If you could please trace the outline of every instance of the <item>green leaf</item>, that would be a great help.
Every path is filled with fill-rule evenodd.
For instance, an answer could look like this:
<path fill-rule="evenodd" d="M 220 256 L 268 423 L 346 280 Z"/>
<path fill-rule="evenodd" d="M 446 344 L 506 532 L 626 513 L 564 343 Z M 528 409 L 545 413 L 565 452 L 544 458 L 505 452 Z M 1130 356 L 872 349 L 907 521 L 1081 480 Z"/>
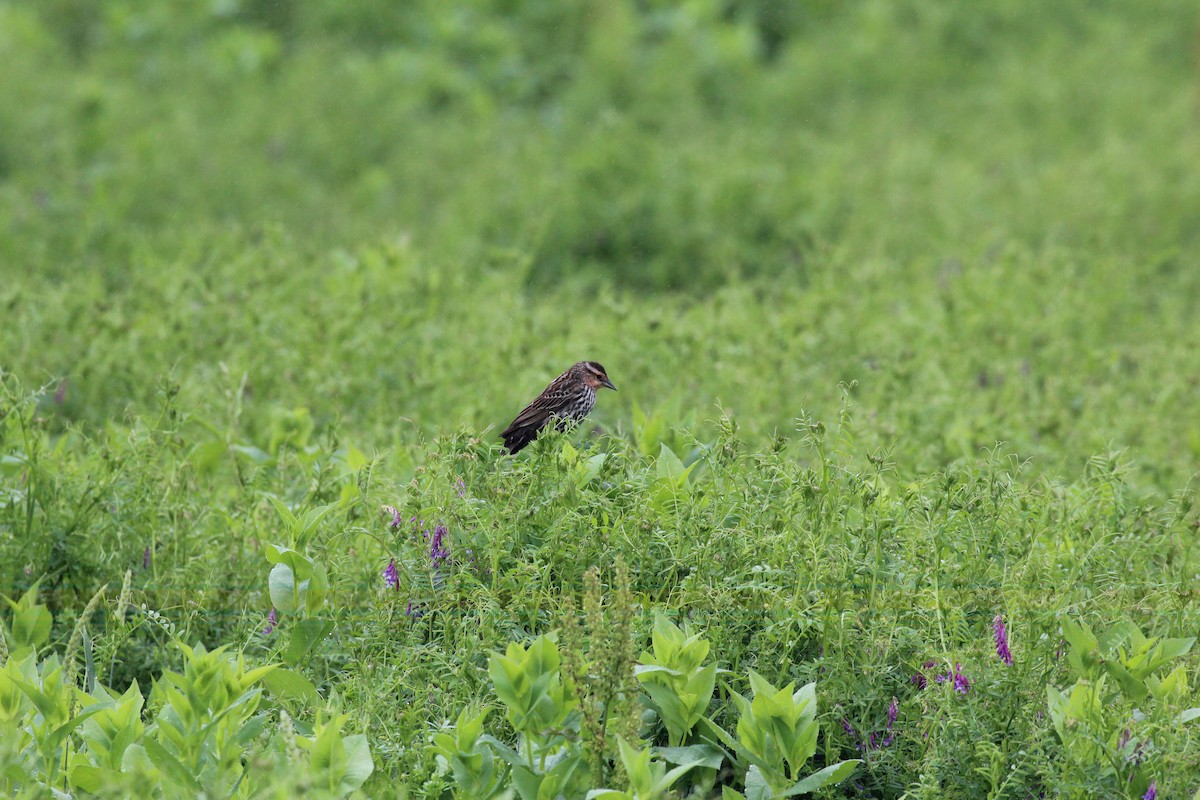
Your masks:
<path fill-rule="evenodd" d="M 347 737 L 343 740 L 346 756 L 346 761 L 343 774 L 338 786 L 338 791 L 342 796 L 358 789 L 363 785 L 373 772 L 374 766 L 366 734 L 356 734 Z"/>
<path fill-rule="evenodd" d="M 203 790 L 190 770 L 186 767 L 156 740 L 148 736 L 143 739 L 141 746 L 153 765 L 178 787 L 199 795 Z M 128 749 L 127 755 L 137 747 L 135 744 Z"/>
<path fill-rule="evenodd" d="M 273 605 L 280 613 L 296 613 L 298 606 L 297 597 L 298 593 L 293 570 L 285 564 L 279 563 L 272 568 L 268 579 L 269 593 Z"/>
<path fill-rule="evenodd" d="M 681 486 L 685 483 L 692 467 L 685 468 L 678 456 L 663 442 L 660 447 L 657 468 L 657 474 L 660 479 L 665 479 L 677 487 Z"/>
<path fill-rule="evenodd" d="M 772 794 L 771 790 L 762 772 L 758 766 L 752 766 L 747 770 L 745 782 L 745 793 L 747 800 L 771 800 Z"/>
<path fill-rule="evenodd" d="M 828 785 L 835 785 L 846 779 L 862 761 L 858 759 L 852 759 L 828 766 L 819 771 L 808 776 L 787 789 L 778 796 L 787 797 L 810 793 Z"/>
<path fill-rule="evenodd" d="M 334 628 L 333 621 L 320 618 L 313 618 L 299 621 L 292 629 L 292 634 L 289 643 L 282 656 L 288 664 L 294 666 L 301 662 L 312 650 L 315 646 L 325 639 Z"/>
<path fill-rule="evenodd" d="M 725 754 L 721 749 L 709 744 L 696 744 L 682 747 L 660 747 L 654 748 L 654 752 L 670 763 L 680 765 L 689 765 L 718 770 L 725 759 Z"/>
<path fill-rule="evenodd" d="M 339 503 L 332 503 L 322 506 L 318 506 L 308 510 L 299 521 L 297 532 L 297 546 L 301 546 L 310 539 L 320 522 L 328 515 L 338 508 Z"/>
<path fill-rule="evenodd" d="M 322 564 L 313 562 L 313 573 L 308 583 L 305 602 L 305 607 L 310 614 L 319 610 L 323 607 L 329 588 L 327 572 Z"/>
<path fill-rule="evenodd" d="M 1107 660 L 1102 663 L 1105 670 L 1117 681 L 1125 695 L 1135 702 L 1139 702 L 1147 696 L 1149 691 L 1144 681 L 1140 680 L 1130 673 L 1124 666 L 1113 660 Z"/>
<path fill-rule="evenodd" d="M 298 529 L 298 520 L 295 514 L 277 497 L 273 495 L 267 495 L 268 499 L 275 508 L 285 527 L 290 537 L 294 536 Z"/>
<path fill-rule="evenodd" d="M 269 462 L 274 459 L 271 455 L 257 447 L 252 445 L 232 445 L 230 449 L 256 463 L 261 464 Z"/>
<path fill-rule="evenodd" d="M 13 651 L 23 651 L 27 649 L 35 649 L 48 641 L 52 622 L 52 615 L 46 607 L 39 605 L 25 605 L 26 600 L 22 597 L 21 606 L 14 614 L 12 625 L 12 635 Z"/>
<path fill-rule="evenodd" d="M 314 568 L 314 563 L 312 559 L 300 551 L 286 546 L 268 543 L 263 546 L 263 553 L 270 564 L 284 564 L 291 568 L 299 580 L 305 580 L 311 576 Z"/>
<path fill-rule="evenodd" d="M 274 697 L 285 701 L 289 700 L 309 704 L 319 701 L 319 693 L 315 685 L 304 675 L 296 671 L 284 668 L 278 668 L 267 674 L 261 680 Z"/>
<path fill-rule="evenodd" d="M 1092 677 L 1096 668 L 1099 664 L 1098 657 L 1099 642 L 1085 623 L 1077 623 L 1069 618 L 1063 618 L 1061 625 L 1064 637 L 1070 645 L 1069 661 L 1079 677 Z"/>
<path fill-rule="evenodd" d="M 661 673 L 673 676 L 683 676 L 681 671 L 657 664 L 636 664 L 634 670 L 635 675 L 641 681 L 646 682 L 642 675 L 650 675 L 656 673 Z"/>
<path fill-rule="evenodd" d="M 535 773 L 527 767 L 522 765 L 513 765 L 512 773 L 513 784 L 522 800 L 538 800 L 540 788 L 543 780 L 543 776 Z"/>
<path fill-rule="evenodd" d="M 77 764 L 70 769 L 69 778 L 72 788 L 80 789 L 89 793 L 97 793 L 104 784 L 114 785 L 121 777 L 121 772 L 85 764 Z"/>
<path fill-rule="evenodd" d="M 200 474 L 207 474 L 213 472 L 227 452 L 228 446 L 224 440 L 212 440 L 194 447 L 188 457 L 189 464 Z"/>

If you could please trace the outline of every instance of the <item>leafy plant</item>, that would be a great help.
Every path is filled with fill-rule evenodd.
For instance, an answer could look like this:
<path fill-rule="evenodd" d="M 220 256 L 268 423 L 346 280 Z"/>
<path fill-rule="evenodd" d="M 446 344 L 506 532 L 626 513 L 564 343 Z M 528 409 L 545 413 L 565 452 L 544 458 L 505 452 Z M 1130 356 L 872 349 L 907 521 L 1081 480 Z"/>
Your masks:
<path fill-rule="evenodd" d="M 1067 618 L 1062 621 L 1063 634 L 1069 645 L 1068 661 L 1078 678 L 1065 692 L 1048 685 L 1046 689 L 1049 714 L 1068 758 L 1067 773 L 1092 774 L 1110 786 L 1124 787 L 1130 797 L 1140 797 L 1151 785 L 1157 763 L 1155 739 L 1168 733 L 1173 728 L 1200 717 L 1200 708 L 1180 710 L 1179 703 L 1189 696 L 1185 666 L 1179 665 L 1163 678 L 1153 674 L 1190 651 L 1196 638 L 1147 638 L 1131 620 L 1120 621 L 1098 637 L 1087 624 Z"/>
<path fill-rule="evenodd" d="M 682 630 L 661 614 L 656 614 L 652 635 L 653 652 L 643 652 L 635 671 L 638 679 L 646 689 L 667 730 L 669 747 L 678 747 L 686 743 L 693 730 L 706 714 L 714 692 L 717 670 L 715 664 L 703 664 L 710 650 L 709 642 L 688 627 Z"/>

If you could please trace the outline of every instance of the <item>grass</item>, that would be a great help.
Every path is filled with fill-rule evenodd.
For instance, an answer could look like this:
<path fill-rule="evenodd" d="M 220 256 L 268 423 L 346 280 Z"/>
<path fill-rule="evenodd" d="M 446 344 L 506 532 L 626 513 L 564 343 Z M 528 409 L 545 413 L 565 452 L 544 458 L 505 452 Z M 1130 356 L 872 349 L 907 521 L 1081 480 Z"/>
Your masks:
<path fill-rule="evenodd" d="M 976 8 L 954 3 L 756 4 L 461 4 L 345 4 L 329 11 L 257 2 L 164 6 L 0 3 L 0 456 L 0 591 L 14 599 L 34 584 L 56 621 L 39 657 L 66 650 L 85 606 L 106 583 L 109 595 L 89 623 L 94 678 L 120 692 L 191 664 L 170 641 L 231 646 L 253 665 L 279 662 L 320 689 L 321 700 L 265 693 L 262 713 L 289 712 L 305 736 L 331 698 L 375 757 L 366 796 L 447 797 L 453 780 L 426 746 L 429 734 L 470 706 L 495 706 L 487 654 L 562 627 L 597 566 L 607 597 L 620 596 L 613 564 L 628 565 L 634 653 L 645 649 L 655 610 L 702 633 L 725 676 L 709 714 L 731 731 L 750 668 L 776 685 L 817 680 L 822 735 L 814 766 L 862 757 L 853 775 L 825 797 L 1142 797 L 1151 779 L 1166 798 L 1196 793 L 1195 691 L 1155 689 L 1178 663 L 1195 684 L 1196 652 L 1125 684 L 1112 673 L 1090 721 L 1058 727 L 1047 687 L 1097 686 L 1100 671 L 1065 640 L 1074 620 L 1090 623 L 1110 664 L 1138 648 L 1129 621 L 1153 637 L 1191 637 L 1200 625 L 1194 472 L 1200 452 L 1200 369 L 1194 340 L 1199 193 L 1194 12 L 1183 2 Z M 580 357 L 604 362 L 620 392 L 604 394 L 586 427 L 511 459 L 499 453 L 495 433 L 548 380 Z M 312 612 L 283 613 L 271 634 L 268 546 L 290 543 L 328 575 L 328 596 Z M 452 563 L 435 571 L 419 529 L 391 526 L 383 505 L 447 530 Z M 282 518 L 271 497 L 296 512 L 336 504 L 305 534 Z M 1008 624 L 1015 664 L 997 658 L 991 632 L 997 614 Z M 872 750 L 869 733 L 884 734 L 890 700 L 899 704 L 893 744 Z M 958 665 L 973 683 L 967 695 L 933 679 Z M 395 560 L 400 589 L 385 590 L 381 573 Z M 496 713 L 488 726 L 504 742 L 514 733 Z M 115 596 L 128 573 L 130 614 Z M 304 620 L 334 623 L 322 638 Z"/>

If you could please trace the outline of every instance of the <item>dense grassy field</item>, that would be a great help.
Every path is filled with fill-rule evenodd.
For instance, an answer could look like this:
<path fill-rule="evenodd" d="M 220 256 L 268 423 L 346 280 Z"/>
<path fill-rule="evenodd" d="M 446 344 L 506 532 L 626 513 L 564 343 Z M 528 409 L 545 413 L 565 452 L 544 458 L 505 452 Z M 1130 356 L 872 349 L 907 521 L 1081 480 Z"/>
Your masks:
<path fill-rule="evenodd" d="M 1188 2 L 1108 3 L 655 2 L 649 0 L 296 3 L 0 0 L 0 592 L 14 601 L 0 610 L 0 795 L 122 797 L 151 785 L 160 797 L 490 797 L 579 797 L 608 786 L 634 797 L 783 797 L 803 777 L 852 759 L 816 796 L 890 798 L 1200 798 L 1199 512 L 1194 477 L 1200 457 L 1200 79 L 1195 11 Z M 604 362 L 620 392 L 604 393 L 586 425 L 509 457 L 496 433 L 551 377 L 583 358 Z M 667 763 L 693 766 L 656 790 L 643 787 Z M 815 682 L 816 701 L 785 691 L 768 704 L 768 690 Z M 701 638 L 672 655 L 672 623 Z"/>

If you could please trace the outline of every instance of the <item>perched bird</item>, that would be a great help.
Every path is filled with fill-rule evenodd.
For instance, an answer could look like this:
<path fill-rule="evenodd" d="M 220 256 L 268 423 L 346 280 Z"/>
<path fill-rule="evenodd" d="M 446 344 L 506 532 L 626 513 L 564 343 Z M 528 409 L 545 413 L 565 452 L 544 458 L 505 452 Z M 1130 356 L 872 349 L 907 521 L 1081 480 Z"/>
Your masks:
<path fill-rule="evenodd" d="M 510 453 L 517 453 L 535 439 L 546 425 L 552 421 L 561 430 L 565 430 L 587 416 L 595 404 L 597 389 L 603 387 L 616 390 L 602 365 L 593 361 L 582 361 L 575 364 L 549 384 L 538 397 L 523 409 L 500 435 Z"/>

